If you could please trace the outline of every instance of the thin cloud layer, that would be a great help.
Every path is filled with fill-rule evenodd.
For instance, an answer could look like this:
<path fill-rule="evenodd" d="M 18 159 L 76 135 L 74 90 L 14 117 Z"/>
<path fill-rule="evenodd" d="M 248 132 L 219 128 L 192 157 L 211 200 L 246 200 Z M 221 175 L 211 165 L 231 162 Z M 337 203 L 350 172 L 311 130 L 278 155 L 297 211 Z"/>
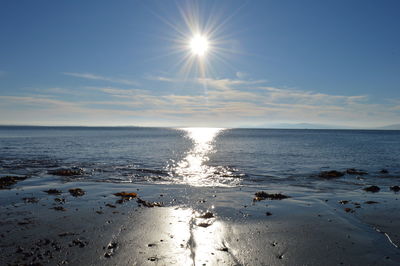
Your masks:
<path fill-rule="evenodd" d="M 80 78 L 85 79 L 92 80 L 107 81 L 109 82 L 122 84 L 129 85 L 138 85 L 138 82 L 130 80 L 115 78 L 107 77 L 93 74 L 89 73 L 81 73 L 67 72 L 63 72 L 64 75 Z"/>
<path fill-rule="evenodd" d="M 227 79 L 208 79 L 191 79 L 192 90 L 179 90 L 172 92 L 168 90 L 157 90 L 116 87 L 94 87 L 82 86 L 77 90 L 63 88 L 43 89 L 41 95 L 26 95 L 0 96 L 0 111 L 6 115 L 0 122 L 4 124 L 14 121 L 30 124 L 30 120 L 45 124 L 50 122 L 58 124 L 119 125 L 187 126 L 223 126 L 228 127 L 253 126 L 265 126 L 279 122 L 301 122 L 331 124 L 358 127 L 370 127 L 379 126 L 396 122 L 400 109 L 397 103 L 376 104 L 370 102 L 367 95 L 334 95 L 295 89 L 289 89 L 264 86 L 265 81 L 261 80 Z M 155 80 L 161 88 L 163 82 L 175 84 L 182 82 L 177 79 L 160 78 Z M 76 96 L 76 90 L 80 93 L 79 99 L 68 100 L 68 91 L 72 92 L 71 97 Z M 85 75 L 86 78 L 91 78 L 100 80 L 98 76 Z M 370 123 L 377 120 L 376 124 Z M 32 120 L 33 115 L 37 116 Z"/>

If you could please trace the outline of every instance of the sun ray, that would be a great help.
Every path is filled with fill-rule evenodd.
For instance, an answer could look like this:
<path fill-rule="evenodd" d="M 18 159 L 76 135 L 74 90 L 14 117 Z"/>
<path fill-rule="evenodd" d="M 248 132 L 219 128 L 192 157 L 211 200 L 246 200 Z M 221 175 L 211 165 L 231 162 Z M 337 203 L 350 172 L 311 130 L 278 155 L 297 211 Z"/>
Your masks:
<path fill-rule="evenodd" d="M 165 48 L 170 50 L 162 53 L 164 56 L 172 58 L 170 71 L 176 75 L 177 80 L 188 81 L 192 82 L 198 78 L 215 78 L 226 72 L 226 70 L 231 70 L 235 73 L 238 71 L 232 63 L 232 56 L 236 54 L 240 54 L 240 51 L 231 47 L 234 40 L 234 34 L 228 29 L 229 23 L 245 5 L 243 5 L 232 13 L 226 14 L 224 7 L 216 3 L 206 8 L 202 6 L 203 2 L 192 1 L 188 2 L 175 2 L 177 11 L 179 15 L 174 17 L 157 15 L 163 23 L 169 27 L 173 31 L 165 31 L 164 35 L 166 40 L 173 44 Z M 205 92 L 208 88 L 204 87 Z"/>

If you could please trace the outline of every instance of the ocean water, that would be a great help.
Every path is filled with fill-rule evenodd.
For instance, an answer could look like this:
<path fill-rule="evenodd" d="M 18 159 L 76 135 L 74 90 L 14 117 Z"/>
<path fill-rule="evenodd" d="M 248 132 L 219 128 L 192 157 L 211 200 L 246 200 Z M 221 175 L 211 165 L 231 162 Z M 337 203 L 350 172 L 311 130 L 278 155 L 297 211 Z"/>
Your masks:
<path fill-rule="evenodd" d="M 57 177 L 67 182 L 72 181 L 131 183 L 182 184 L 193 186 L 255 186 L 275 183 L 324 188 L 332 186 L 351 189 L 353 184 L 389 184 L 395 178 L 400 178 L 400 131 L 336 130 L 289 130 L 265 129 L 169 128 L 139 128 L 133 127 L 119 128 L 51 127 L 4 127 L 0 128 L 0 176 L 9 175 L 28 175 L 36 178 Z M 332 182 L 324 182 L 316 176 L 322 171 L 335 170 L 344 171 L 351 168 L 367 171 L 367 176 L 347 175 Z M 82 174 L 74 176 L 62 177 L 53 176 L 52 171 L 61 169 L 80 169 Z M 382 168 L 388 170 L 387 174 L 381 173 Z"/>

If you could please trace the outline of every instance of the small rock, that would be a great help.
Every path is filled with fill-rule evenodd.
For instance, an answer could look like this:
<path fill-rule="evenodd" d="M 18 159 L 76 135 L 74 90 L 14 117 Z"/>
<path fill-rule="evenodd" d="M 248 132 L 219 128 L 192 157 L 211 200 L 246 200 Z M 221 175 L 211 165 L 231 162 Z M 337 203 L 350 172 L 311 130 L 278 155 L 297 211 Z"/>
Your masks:
<path fill-rule="evenodd" d="M 268 216 L 271 216 L 273 214 L 270 212 L 266 212 L 267 217 Z"/>
<path fill-rule="evenodd" d="M 61 206 L 58 206 L 51 208 L 58 211 L 65 211 L 67 210 L 63 207 Z"/>
<path fill-rule="evenodd" d="M 229 250 L 227 247 L 223 247 L 219 249 L 218 250 L 226 252 L 230 251 Z"/>
<path fill-rule="evenodd" d="M 117 250 L 118 244 L 116 242 L 112 242 L 108 244 L 107 249 L 108 250 L 104 255 L 104 257 L 109 258 L 114 255 L 116 248 Z"/>
<path fill-rule="evenodd" d="M 198 216 L 198 218 L 209 219 L 209 218 L 213 218 L 214 216 L 214 214 L 210 212 L 207 212 L 205 213 L 200 216 Z"/>
<path fill-rule="evenodd" d="M 380 202 L 372 201 L 367 201 L 363 203 L 367 204 L 377 204 Z"/>
<path fill-rule="evenodd" d="M 87 241 L 84 241 L 80 239 L 76 239 L 72 241 L 72 244 L 76 246 L 79 246 L 81 248 L 85 247 L 88 243 Z"/>
<path fill-rule="evenodd" d="M 116 206 L 112 204 L 107 203 L 107 204 L 104 205 L 111 208 L 116 208 Z"/>
<path fill-rule="evenodd" d="M 363 188 L 364 191 L 371 192 L 375 193 L 380 191 L 380 188 L 377 186 L 373 185 L 365 188 Z"/>
<path fill-rule="evenodd" d="M 39 200 L 37 198 L 33 197 L 23 197 L 25 198 L 21 198 L 23 199 L 25 203 L 37 203 Z"/>
<path fill-rule="evenodd" d="M 345 212 L 349 212 L 354 213 L 354 210 L 350 208 L 345 208 L 345 210 L 344 208 Z"/>
<path fill-rule="evenodd" d="M 394 185 L 396 186 L 391 186 L 390 189 L 391 190 L 395 192 L 399 192 L 400 190 L 400 186 Z"/>
<path fill-rule="evenodd" d="M 54 202 L 55 201 L 59 203 L 65 203 L 65 199 L 63 198 L 54 198 Z"/>
<path fill-rule="evenodd" d="M 390 172 L 386 169 L 383 169 L 379 172 L 382 174 L 387 174 Z"/>
<path fill-rule="evenodd" d="M 151 202 L 143 200 L 139 198 L 138 197 L 137 202 L 140 204 L 145 207 L 163 207 L 163 203 L 161 202 Z"/>
<path fill-rule="evenodd" d="M 350 201 L 346 200 L 342 200 L 338 202 L 341 204 L 343 204 L 343 205 L 348 203 Z"/>
<path fill-rule="evenodd" d="M 331 171 L 324 171 L 320 172 L 320 175 L 319 173 L 318 177 L 326 179 L 338 178 L 343 176 L 344 174 L 343 172 L 335 171 L 337 170 L 333 170 Z"/>
<path fill-rule="evenodd" d="M 5 176 L 0 178 L 0 189 L 8 189 L 13 185 L 20 181 L 27 179 L 27 176 Z"/>
<path fill-rule="evenodd" d="M 198 226 L 206 228 L 210 226 L 211 224 L 212 223 L 207 223 L 204 222 L 197 224 Z"/>
<path fill-rule="evenodd" d="M 365 175 L 369 174 L 365 171 L 359 170 L 352 168 L 351 169 L 347 169 L 346 172 L 347 174 L 352 175 Z"/>
<path fill-rule="evenodd" d="M 82 196 L 85 194 L 85 191 L 79 188 L 75 188 L 73 189 L 69 189 L 69 193 L 73 196 L 75 197 Z"/>

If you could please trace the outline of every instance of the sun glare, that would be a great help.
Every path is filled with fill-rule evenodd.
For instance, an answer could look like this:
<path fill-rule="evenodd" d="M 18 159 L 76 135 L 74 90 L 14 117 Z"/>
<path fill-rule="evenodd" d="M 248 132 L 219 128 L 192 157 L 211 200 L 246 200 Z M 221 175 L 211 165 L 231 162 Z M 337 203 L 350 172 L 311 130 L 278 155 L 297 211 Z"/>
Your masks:
<path fill-rule="evenodd" d="M 197 56 L 201 56 L 200 57 L 205 55 L 209 47 L 209 43 L 207 38 L 206 37 L 199 34 L 196 35 L 191 38 L 190 43 L 190 45 L 189 46 L 192 53 Z"/>

